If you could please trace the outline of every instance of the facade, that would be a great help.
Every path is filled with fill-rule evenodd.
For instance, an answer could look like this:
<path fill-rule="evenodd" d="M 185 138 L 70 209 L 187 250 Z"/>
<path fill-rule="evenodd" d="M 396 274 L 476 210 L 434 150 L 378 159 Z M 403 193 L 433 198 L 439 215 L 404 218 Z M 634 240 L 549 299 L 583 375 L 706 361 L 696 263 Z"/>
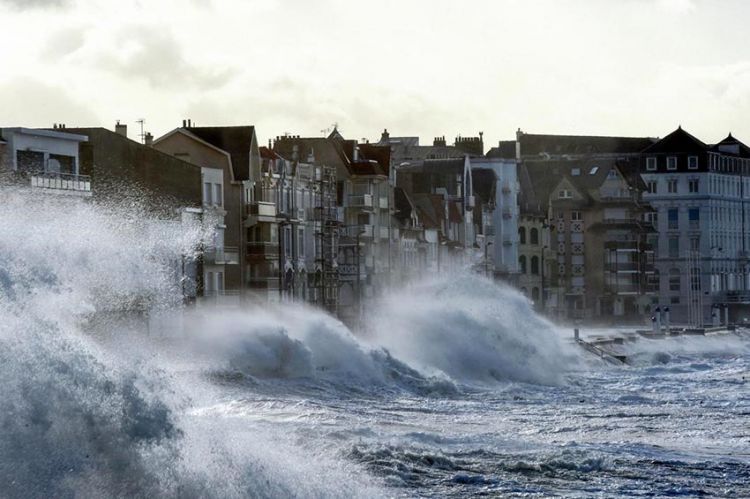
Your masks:
<path fill-rule="evenodd" d="M 389 184 L 390 152 L 388 148 L 346 140 L 335 129 L 328 137 L 306 138 L 295 136 L 278 136 L 273 144 L 273 151 L 284 158 L 296 156 L 323 172 L 329 172 L 332 180 L 335 173 L 336 205 L 335 218 L 330 208 L 321 212 L 327 218 L 321 221 L 330 227 L 322 237 L 337 240 L 338 256 L 336 276 L 338 281 L 337 306 L 339 317 L 350 323 L 356 323 L 361 315 L 361 306 L 363 299 L 372 297 L 384 290 L 389 284 L 391 266 L 393 262 L 393 244 L 397 235 L 392 229 L 391 219 L 393 212 L 393 192 Z M 333 223 L 339 224 L 334 229 Z"/>
<path fill-rule="evenodd" d="M 517 173 L 521 189 L 519 196 L 518 252 L 519 288 L 534 301 L 538 308 L 558 317 L 602 320 L 607 317 L 637 320 L 647 313 L 653 298 L 648 280 L 650 254 L 645 241 L 648 226 L 639 219 L 648 208 L 639 196 L 644 187 L 637 175 L 637 168 L 631 163 L 639 157 L 640 151 L 653 143 L 653 139 L 634 137 L 573 136 L 527 134 L 518 130 L 515 141 L 502 141 L 486 155 L 496 158 L 515 158 L 518 163 Z M 613 253 L 604 250 L 604 243 L 612 238 L 623 239 L 621 247 Z M 626 248 L 625 240 L 632 240 L 636 249 Z M 633 267 L 638 268 L 642 276 L 637 279 L 631 275 L 636 273 Z M 624 189 L 628 196 L 619 196 L 619 189 Z M 615 218 L 628 223 L 612 224 Z M 633 284 L 625 285 L 625 280 L 633 280 Z"/>
<path fill-rule="evenodd" d="M 648 187 L 646 198 L 653 206 L 655 211 L 653 218 L 658 230 L 653 242 L 658 249 L 656 263 L 659 275 L 660 305 L 670 307 L 674 320 L 700 325 L 712 323 L 723 307 L 730 306 L 735 317 L 738 310 L 750 304 L 748 261 L 749 237 L 747 226 L 750 216 L 745 198 L 750 189 L 750 149 L 730 135 L 718 144 L 710 146 L 691 135 L 680 127 L 642 152 L 641 173 Z"/>
<path fill-rule="evenodd" d="M 18 127 L 0 129 L 0 170 L 8 183 L 28 186 L 35 190 L 39 190 L 49 193 L 87 197 L 91 196 L 91 177 L 80 172 L 79 146 L 88 140 L 87 136 L 67 131 L 63 129 L 43 130 Z"/>
<path fill-rule="evenodd" d="M 203 176 L 200 183 L 204 219 L 215 226 L 216 239 L 205 246 L 203 260 L 210 270 L 205 270 L 208 285 L 201 291 L 206 297 L 229 303 L 239 302 L 245 290 L 255 289 L 264 294 L 269 292 L 268 287 L 254 286 L 249 267 L 246 228 L 252 212 L 245 193 L 255 178 L 259 176 L 260 160 L 254 126 L 213 127 L 193 127 L 191 122 L 184 121 L 182 126 L 153 141 L 151 148 L 199 166 Z M 276 287 L 270 294 L 278 296 Z"/>
<path fill-rule="evenodd" d="M 515 159 L 468 157 L 474 181 L 472 186 L 475 193 L 484 192 L 478 182 L 495 182 L 483 199 L 476 200 L 478 206 L 476 212 L 486 214 L 482 219 L 482 230 L 486 237 L 482 238 L 482 248 L 486 259 L 488 254 L 491 258 L 492 272 L 495 277 L 515 283 L 519 275 L 519 246 L 518 233 L 519 211 L 518 199 L 519 189 Z M 480 172 L 491 172 L 491 175 L 480 176 Z"/>

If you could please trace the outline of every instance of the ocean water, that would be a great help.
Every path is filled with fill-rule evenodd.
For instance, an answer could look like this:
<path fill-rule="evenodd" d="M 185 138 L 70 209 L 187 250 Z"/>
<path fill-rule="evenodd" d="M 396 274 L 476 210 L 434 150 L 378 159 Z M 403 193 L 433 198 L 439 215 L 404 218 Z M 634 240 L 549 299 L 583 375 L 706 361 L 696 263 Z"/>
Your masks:
<path fill-rule="evenodd" d="M 496 497 L 750 496 L 750 338 L 746 332 L 724 336 L 643 340 L 624 346 L 632 365 L 614 366 L 592 358 L 570 343 L 570 334 L 534 314 L 528 302 L 516 292 L 471 275 L 444 276 L 404 287 L 369 305 L 364 330 L 354 332 L 319 310 L 297 305 L 179 311 L 181 285 L 172 264 L 206 235 L 200 227 L 179 227 L 154 221 L 134 207 L 98 206 L 4 190 L 5 207 L 0 219 L 0 497 Z M 163 326 L 143 334 L 115 309 L 145 307 L 164 315 Z"/>

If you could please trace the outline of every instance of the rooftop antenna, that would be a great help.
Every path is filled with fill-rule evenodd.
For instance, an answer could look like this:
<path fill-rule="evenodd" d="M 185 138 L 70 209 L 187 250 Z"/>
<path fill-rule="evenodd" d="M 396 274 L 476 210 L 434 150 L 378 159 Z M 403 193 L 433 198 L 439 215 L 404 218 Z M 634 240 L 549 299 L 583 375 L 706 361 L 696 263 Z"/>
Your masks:
<path fill-rule="evenodd" d="M 140 132 L 139 137 L 141 138 L 141 142 L 144 143 L 145 141 L 145 137 L 144 128 L 145 120 L 146 119 L 143 118 L 136 120 L 136 123 L 140 124 Z"/>

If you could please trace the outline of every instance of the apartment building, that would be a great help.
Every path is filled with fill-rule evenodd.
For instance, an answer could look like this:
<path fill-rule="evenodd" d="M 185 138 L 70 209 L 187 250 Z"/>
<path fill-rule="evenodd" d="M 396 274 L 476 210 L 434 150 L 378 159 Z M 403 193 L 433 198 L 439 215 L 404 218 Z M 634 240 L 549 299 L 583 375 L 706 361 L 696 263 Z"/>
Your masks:
<path fill-rule="evenodd" d="M 653 220 L 658 230 L 653 242 L 658 248 L 656 264 L 659 274 L 660 305 L 670 307 L 674 320 L 696 324 L 711 324 L 725 306 L 729 307 L 734 318 L 750 304 L 748 257 L 750 239 L 747 228 L 750 212 L 745 198 L 750 190 L 750 148 L 730 135 L 715 145 L 707 145 L 680 127 L 643 151 L 641 157 L 641 173 L 648 187 L 646 198 L 654 208 Z"/>
<path fill-rule="evenodd" d="M 80 172 L 79 145 L 89 140 L 87 136 L 60 128 L 52 130 L 31 129 L 20 127 L 0 129 L 0 171 L 4 183 L 27 186 L 31 189 L 53 194 L 91 197 L 91 177 Z"/>
<path fill-rule="evenodd" d="M 297 156 L 309 164 L 335 172 L 336 202 L 338 209 L 336 213 L 338 247 L 337 278 L 339 283 L 338 296 L 338 311 L 341 318 L 351 323 L 357 323 L 361 314 L 361 304 L 363 299 L 371 297 L 387 287 L 392 263 L 392 245 L 397 235 L 392 229 L 391 218 L 393 211 L 393 193 L 388 181 L 390 164 L 389 149 L 369 144 L 359 144 L 355 141 L 345 139 L 335 130 L 327 137 L 307 138 L 289 135 L 277 137 L 273 144 L 273 151 L 283 157 Z M 329 225 L 335 220 L 329 215 Z"/>
<path fill-rule="evenodd" d="M 218 303 L 235 304 L 240 302 L 245 291 L 252 290 L 264 295 L 278 296 L 277 286 L 268 287 L 269 282 L 259 283 L 252 280 L 251 263 L 248 256 L 246 229 L 250 223 L 255 221 L 252 214 L 253 204 L 246 195 L 260 176 L 260 156 L 254 126 L 197 127 L 189 120 L 184 120 L 181 126 L 153 141 L 152 148 L 198 166 L 201 170 L 201 201 L 204 219 L 214 227 L 215 239 L 206 243 L 203 254 L 205 284 L 201 290 L 205 297 Z"/>
<path fill-rule="evenodd" d="M 545 294 L 545 309 L 553 315 L 563 318 L 596 320 L 641 321 L 649 312 L 655 297 L 653 283 L 653 252 L 647 241 L 653 227 L 643 217 L 651 210 L 642 200 L 641 194 L 645 187 L 639 176 L 637 160 L 591 158 L 572 161 L 550 161 L 523 165 L 537 199 L 547 199 L 548 240 L 540 230 L 547 228 L 534 217 L 533 223 L 519 227 L 519 236 L 534 250 L 523 252 L 519 257 L 522 274 L 538 275 Z"/>

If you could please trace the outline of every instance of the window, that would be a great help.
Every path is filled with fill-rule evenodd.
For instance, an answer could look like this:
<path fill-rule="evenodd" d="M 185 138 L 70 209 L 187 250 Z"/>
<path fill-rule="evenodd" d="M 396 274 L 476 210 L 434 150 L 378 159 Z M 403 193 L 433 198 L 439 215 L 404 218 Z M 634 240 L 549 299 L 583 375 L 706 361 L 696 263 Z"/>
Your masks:
<path fill-rule="evenodd" d="M 669 179 L 668 182 L 668 192 L 671 193 L 677 193 L 677 179 Z"/>
<path fill-rule="evenodd" d="M 688 169 L 698 169 L 698 157 L 696 156 L 689 156 L 688 159 Z"/>
<path fill-rule="evenodd" d="M 648 157 L 646 160 L 646 169 L 649 171 L 656 171 L 657 169 L 657 158 L 655 157 Z"/>
<path fill-rule="evenodd" d="M 305 246 L 304 229 L 299 227 L 298 232 L 298 239 L 297 243 L 298 251 L 298 255 L 300 258 L 304 258 L 305 254 Z"/>
<path fill-rule="evenodd" d="M 218 183 L 214 183 L 216 184 L 213 184 L 214 188 L 214 193 L 213 204 L 217 205 L 218 206 L 222 206 L 222 200 L 223 196 L 222 189 L 222 184 Z"/>
<path fill-rule="evenodd" d="M 526 244 L 526 231 L 525 227 L 521 226 L 518 230 L 519 238 L 519 243 L 522 245 Z"/>
<path fill-rule="evenodd" d="M 522 254 L 519 258 L 519 268 L 521 273 L 525 274 L 526 272 L 526 256 Z"/>
<path fill-rule="evenodd" d="M 669 258 L 679 258 L 679 237 L 675 236 L 671 236 L 673 237 L 669 237 L 668 242 Z"/>
<path fill-rule="evenodd" d="M 572 194 L 570 190 L 564 189 L 563 189 L 559 191 L 558 196 L 561 199 L 568 199 L 572 198 Z"/>
<path fill-rule="evenodd" d="M 668 230 L 677 230 L 679 226 L 679 213 L 677 208 L 669 208 L 668 211 Z"/>
<path fill-rule="evenodd" d="M 539 300 L 539 288 L 537 287 L 533 287 L 531 296 L 532 300 L 536 301 Z"/>
<path fill-rule="evenodd" d="M 224 290 L 224 273 L 222 272 L 217 272 L 216 275 L 216 290 L 220 292 Z"/>
<path fill-rule="evenodd" d="M 589 174 L 591 175 L 595 175 L 598 171 L 599 167 L 597 166 L 595 166 L 591 168 Z"/>
<path fill-rule="evenodd" d="M 680 272 L 678 268 L 673 268 L 669 270 L 669 290 L 675 292 L 679 292 L 681 287 L 680 278 Z"/>
<path fill-rule="evenodd" d="M 209 205 L 213 204 L 212 203 L 212 196 L 211 183 L 207 182 L 203 184 L 203 200 L 204 204 Z"/>
<path fill-rule="evenodd" d="M 571 220 L 576 221 L 581 221 L 582 219 L 582 213 L 579 211 L 571 211 Z"/>
<path fill-rule="evenodd" d="M 531 228 L 530 233 L 530 244 L 534 245 L 538 245 L 539 243 L 539 233 L 537 228 Z"/>
<path fill-rule="evenodd" d="M 700 208 L 688 208 L 689 222 L 689 228 L 692 230 L 698 230 L 700 223 Z"/>
<path fill-rule="evenodd" d="M 571 175 L 574 176 L 580 176 L 580 168 L 573 168 L 571 171 Z"/>
<path fill-rule="evenodd" d="M 537 256 L 532 256 L 531 259 L 531 274 L 536 275 L 540 274 L 539 273 L 539 257 Z"/>
<path fill-rule="evenodd" d="M 658 185 L 656 181 L 649 181 L 647 184 L 647 192 L 654 194 L 658 193 L 657 192 L 657 185 Z"/>
<path fill-rule="evenodd" d="M 669 156 L 671 157 L 667 157 L 667 169 L 670 170 L 676 170 L 677 168 L 677 157 L 673 156 Z"/>
<path fill-rule="evenodd" d="M 699 180 L 697 179 L 689 179 L 688 183 L 689 187 L 689 192 L 692 193 L 698 193 L 699 191 Z"/>
<path fill-rule="evenodd" d="M 700 236 L 691 236 L 690 239 L 690 250 L 693 251 L 699 251 L 700 249 Z"/>

